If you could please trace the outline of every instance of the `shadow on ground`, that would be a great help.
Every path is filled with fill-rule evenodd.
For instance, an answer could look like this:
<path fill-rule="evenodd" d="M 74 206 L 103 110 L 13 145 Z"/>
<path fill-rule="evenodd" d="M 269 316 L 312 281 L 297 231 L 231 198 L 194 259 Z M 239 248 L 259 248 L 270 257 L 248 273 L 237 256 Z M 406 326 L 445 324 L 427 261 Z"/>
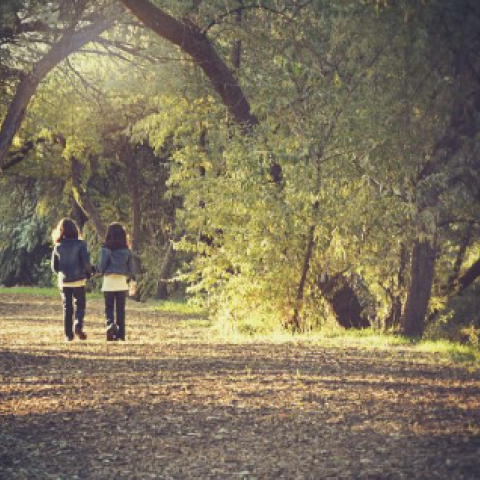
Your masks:
<path fill-rule="evenodd" d="M 0 332 L 0 423 L 0 478 L 99 478 L 103 479 L 160 478 L 423 478 L 468 479 L 479 478 L 480 455 L 480 375 L 461 366 L 429 364 L 427 356 L 400 351 L 351 349 L 310 344 L 230 344 L 217 341 L 207 329 L 188 328 L 188 317 L 162 314 L 140 307 L 130 311 L 130 340 L 124 343 L 105 343 L 102 333 L 101 304 L 91 304 L 90 340 L 66 344 L 58 340 L 58 322 L 51 320 L 39 325 L 19 310 L 8 322 L 8 334 Z M 36 332 L 29 342 L 24 330 Z"/>

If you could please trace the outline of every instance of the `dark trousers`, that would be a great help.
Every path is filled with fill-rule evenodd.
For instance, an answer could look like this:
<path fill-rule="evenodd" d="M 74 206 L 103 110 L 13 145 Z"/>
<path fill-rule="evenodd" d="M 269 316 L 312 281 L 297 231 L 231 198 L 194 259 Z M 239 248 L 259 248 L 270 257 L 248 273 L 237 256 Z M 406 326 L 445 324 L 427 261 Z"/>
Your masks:
<path fill-rule="evenodd" d="M 65 335 L 70 338 L 73 337 L 73 317 L 75 312 L 75 327 L 83 331 L 83 324 L 86 306 L 86 291 L 84 286 L 80 287 L 64 287 L 61 292 L 63 307 L 64 329 Z"/>
<path fill-rule="evenodd" d="M 127 292 L 125 291 L 116 291 L 112 292 L 104 292 L 105 306 L 105 314 L 107 327 L 112 324 L 115 323 L 117 327 L 117 338 L 124 340 L 125 338 L 125 308 Z"/>

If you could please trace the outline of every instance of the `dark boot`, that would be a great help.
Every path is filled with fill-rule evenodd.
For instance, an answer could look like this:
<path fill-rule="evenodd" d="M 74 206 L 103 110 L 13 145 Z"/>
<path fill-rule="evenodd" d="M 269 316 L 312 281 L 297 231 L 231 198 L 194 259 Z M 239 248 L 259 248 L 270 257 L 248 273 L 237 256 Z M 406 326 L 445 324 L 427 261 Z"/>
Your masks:
<path fill-rule="evenodd" d="M 116 340 L 117 332 L 117 328 L 115 324 L 113 323 L 112 323 L 107 326 L 106 335 L 107 342 L 108 341 L 112 341 Z"/>
<path fill-rule="evenodd" d="M 81 340 L 86 340 L 87 336 L 83 331 L 80 325 L 76 325 L 75 328 L 75 335 Z"/>

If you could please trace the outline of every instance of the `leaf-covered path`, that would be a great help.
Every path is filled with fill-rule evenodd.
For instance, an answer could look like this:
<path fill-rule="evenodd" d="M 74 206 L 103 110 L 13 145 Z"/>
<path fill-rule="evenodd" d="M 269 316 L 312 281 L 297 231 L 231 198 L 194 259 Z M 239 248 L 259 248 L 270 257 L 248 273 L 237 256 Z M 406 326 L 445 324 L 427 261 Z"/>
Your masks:
<path fill-rule="evenodd" d="M 101 300 L 89 300 L 86 324 L 88 341 L 63 342 L 60 300 L 7 293 L 0 289 L 0 479 L 52 479 L 241 478 L 284 478 L 291 479 L 350 478 L 371 479 L 424 478 L 467 479 L 480 478 L 480 370 L 434 362 L 427 356 L 404 349 L 366 349 L 296 342 L 270 343 L 228 343 L 220 341 L 200 320 L 187 315 L 155 312 L 147 306 L 129 302 L 127 309 L 127 343 L 104 342 Z"/>

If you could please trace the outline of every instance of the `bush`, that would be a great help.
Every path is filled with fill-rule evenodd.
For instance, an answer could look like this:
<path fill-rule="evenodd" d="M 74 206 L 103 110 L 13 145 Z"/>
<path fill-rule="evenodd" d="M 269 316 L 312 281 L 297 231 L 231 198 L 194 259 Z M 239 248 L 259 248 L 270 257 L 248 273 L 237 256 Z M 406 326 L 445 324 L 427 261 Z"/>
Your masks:
<path fill-rule="evenodd" d="M 452 341 L 470 345 L 479 349 L 480 319 L 480 287 L 475 285 L 460 295 L 449 300 L 443 310 L 437 314 L 426 330 L 425 337 L 433 339 L 446 339 Z"/>

